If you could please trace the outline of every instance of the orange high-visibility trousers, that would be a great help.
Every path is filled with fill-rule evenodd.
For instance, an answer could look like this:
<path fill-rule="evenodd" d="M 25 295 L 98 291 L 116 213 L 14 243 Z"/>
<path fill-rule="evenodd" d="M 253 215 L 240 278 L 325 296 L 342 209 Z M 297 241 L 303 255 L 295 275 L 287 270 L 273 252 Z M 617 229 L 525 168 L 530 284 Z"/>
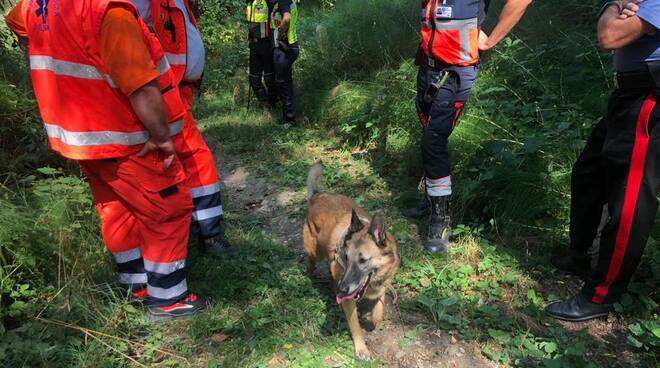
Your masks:
<path fill-rule="evenodd" d="M 164 169 L 162 160 L 157 152 L 152 152 L 141 158 L 134 155 L 117 159 L 78 161 L 87 176 L 101 221 L 102 233 L 106 246 L 113 256 L 118 266 L 120 283 L 130 288 L 140 287 L 147 284 L 148 300 L 149 305 L 169 305 L 187 294 L 188 290 L 185 269 L 192 209 L 191 194 L 181 162 L 176 158 L 169 169 Z"/>
<path fill-rule="evenodd" d="M 222 231 L 221 224 L 223 213 L 220 187 L 216 164 L 212 153 L 198 128 L 192 112 L 193 97 L 194 91 L 191 85 L 181 85 L 180 90 L 182 99 L 187 109 L 184 121 L 183 139 L 175 142 L 175 147 L 188 178 L 188 184 L 191 190 L 194 208 L 192 218 L 191 234 L 204 239 L 219 235 Z"/>

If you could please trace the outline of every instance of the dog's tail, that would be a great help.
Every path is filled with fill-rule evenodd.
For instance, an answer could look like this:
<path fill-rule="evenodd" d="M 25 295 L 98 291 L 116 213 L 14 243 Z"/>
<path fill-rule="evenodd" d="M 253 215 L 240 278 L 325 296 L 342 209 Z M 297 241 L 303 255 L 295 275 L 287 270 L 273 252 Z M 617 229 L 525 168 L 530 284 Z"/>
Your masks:
<path fill-rule="evenodd" d="M 307 178 L 308 200 L 310 200 L 316 194 L 320 192 L 320 182 L 323 174 L 324 166 L 321 160 L 317 160 L 311 167 Z"/>

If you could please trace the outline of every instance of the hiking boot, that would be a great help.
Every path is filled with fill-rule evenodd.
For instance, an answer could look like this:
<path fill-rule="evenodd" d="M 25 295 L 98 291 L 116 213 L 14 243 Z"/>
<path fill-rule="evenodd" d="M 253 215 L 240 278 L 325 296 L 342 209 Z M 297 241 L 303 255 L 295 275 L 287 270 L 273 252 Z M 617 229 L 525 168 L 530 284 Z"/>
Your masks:
<path fill-rule="evenodd" d="M 223 258 L 232 257 L 237 256 L 240 252 L 240 248 L 232 245 L 226 240 L 222 234 L 213 237 L 205 239 L 200 239 L 200 243 L 204 251 L 216 257 Z"/>
<path fill-rule="evenodd" d="M 426 238 L 424 245 L 425 250 L 430 253 L 446 252 L 450 243 L 450 239 L 452 235 L 452 231 L 450 222 L 449 207 L 449 202 L 450 196 L 442 196 L 438 197 L 428 196 L 429 205 L 431 210 Z"/>
<path fill-rule="evenodd" d="M 570 254 L 564 254 L 560 255 L 553 255 L 550 259 L 550 263 L 557 269 L 565 273 L 578 276 L 582 278 L 586 278 L 589 274 L 590 270 L 590 265 L 588 261 L 580 261 L 574 256 Z"/>
<path fill-rule="evenodd" d="M 429 202 L 427 198 L 423 198 L 416 204 L 412 207 L 402 209 L 401 211 L 402 215 L 406 217 L 415 219 L 419 219 L 427 215 L 429 210 Z"/>
<path fill-rule="evenodd" d="M 597 304 L 590 301 L 580 293 L 564 301 L 557 301 L 547 306 L 545 312 L 551 317 L 561 320 L 575 322 L 584 321 L 607 316 L 613 309 L 613 304 Z"/>
<path fill-rule="evenodd" d="M 148 314 L 149 320 L 153 322 L 168 321 L 188 319 L 193 315 L 202 310 L 206 307 L 206 300 L 198 295 L 191 293 L 189 293 L 186 297 L 173 304 L 165 306 L 156 306 L 148 308 Z"/>

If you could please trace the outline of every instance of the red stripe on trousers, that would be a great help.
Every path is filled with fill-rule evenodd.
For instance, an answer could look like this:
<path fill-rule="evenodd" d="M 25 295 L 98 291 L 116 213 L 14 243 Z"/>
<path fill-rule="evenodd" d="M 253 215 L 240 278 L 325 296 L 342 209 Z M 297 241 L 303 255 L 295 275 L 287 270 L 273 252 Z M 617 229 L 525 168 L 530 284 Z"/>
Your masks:
<path fill-rule="evenodd" d="M 649 142 L 648 129 L 648 125 L 651 114 L 657 102 L 655 96 L 652 92 L 645 100 L 642 105 L 637 121 L 636 134 L 633 149 L 620 222 L 615 241 L 614 253 L 608 269 L 606 279 L 596 287 L 594 296 L 592 302 L 600 304 L 604 302 L 611 285 L 618 277 L 629 242 L 633 222 L 639 194 L 643 178 L 647 151 Z"/>

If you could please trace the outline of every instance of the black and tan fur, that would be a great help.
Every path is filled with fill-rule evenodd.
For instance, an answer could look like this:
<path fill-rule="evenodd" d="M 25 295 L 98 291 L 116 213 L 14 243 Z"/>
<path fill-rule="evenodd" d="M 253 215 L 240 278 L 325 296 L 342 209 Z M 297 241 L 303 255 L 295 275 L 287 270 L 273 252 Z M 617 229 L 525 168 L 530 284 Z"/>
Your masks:
<path fill-rule="evenodd" d="M 351 199 L 345 196 L 321 192 L 319 187 L 323 169 L 323 164 L 319 161 L 311 167 L 307 181 L 309 196 L 309 206 L 307 216 L 303 226 L 303 244 L 307 262 L 308 272 L 313 273 L 316 263 L 324 258 L 328 260 L 335 290 L 337 294 L 337 301 L 341 303 L 349 326 L 357 356 L 362 359 L 370 359 L 370 353 L 366 345 L 359 322 L 356 302 L 362 299 L 369 300 L 373 306 L 366 321 L 373 326 L 385 318 L 385 294 L 399 265 L 396 241 L 386 229 L 381 216 L 372 217 Z"/>

